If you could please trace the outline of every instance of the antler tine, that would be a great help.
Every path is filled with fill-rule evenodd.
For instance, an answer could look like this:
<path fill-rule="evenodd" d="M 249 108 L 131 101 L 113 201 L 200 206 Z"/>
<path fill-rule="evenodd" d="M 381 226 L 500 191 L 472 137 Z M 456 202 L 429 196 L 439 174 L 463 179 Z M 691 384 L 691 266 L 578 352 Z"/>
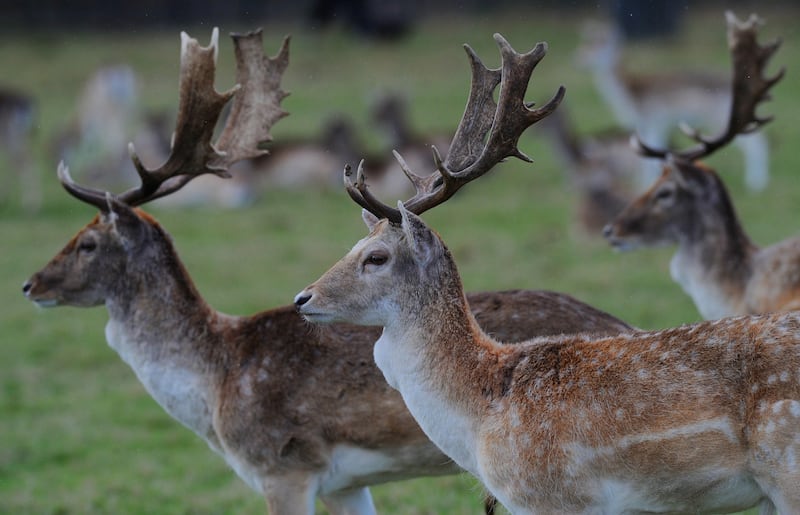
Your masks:
<path fill-rule="evenodd" d="M 140 205 L 178 190 L 197 176 L 210 173 L 223 177 L 229 177 L 228 167 L 237 161 L 267 153 L 258 146 L 270 140 L 269 128 L 287 114 L 280 106 L 280 101 L 288 95 L 279 87 L 282 75 L 288 64 L 288 50 L 289 38 L 285 38 L 277 57 L 267 59 L 263 54 L 261 30 L 242 35 L 232 34 L 237 61 L 237 85 L 222 94 L 213 89 L 218 49 L 218 29 L 214 28 L 210 45 L 202 48 L 196 40 L 181 32 L 180 100 L 171 153 L 165 163 L 153 170 L 146 168 L 137 156 L 132 144 L 128 146 L 130 154 L 141 180 L 141 185 L 117 196 L 120 200 L 132 206 Z M 215 146 L 212 142 L 215 126 L 225 106 L 232 97 L 234 101 L 229 117 Z"/>
<path fill-rule="evenodd" d="M 68 168 L 63 161 L 60 161 L 57 168 L 57 176 L 64 189 L 73 196 L 80 200 L 96 207 L 104 212 L 108 210 L 106 192 L 82 186 L 74 182 L 69 172 Z"/>
<path fill-rule="evenodd" d="M 281 101 L 289 95 L 281 86 L 280 82 L 289 62 L 289 37 L 285 37 L 277 56 L 270 58 L 263 55 L 262 30 L 258 30 L 245 34 L 233 34 L 237 64 L 237 83 L 243 88 L 234 97 L 230 114 L 217 142 L 216 148 L 225 156 L 220 166 L 229 166 L 239 160 L 257 157 L 269 153 L 262 149 L 262 145 L 273 140 L 269 132 L 272 126 L 289 113 L 280 107 Z"/>
<path fill-rule="evenodd" d="M 399 211 L 388 206 L 377 199 L 369 191 L 366 182 L 366 175 L 363 166 L 365 161 L 362 159 L 359 164 L 357 170 L 357 174 L 355 184 L 352 178 L 352 170 L 349 164 L 345 166 L 344 173 L 344 183 L 347 192 L 352 199 L 363 208 L 369 211 L 379 218 L 387 218 L 391 221 L 399 223 L 400 219 L 395 217 L 400 215 Z"/>
<path fill-rule="evenodd" d="M 552 113 L 563 99 L 565 91 L 563 85 L 549 102 L 536 110 L 523 100 L 532 72 L 547 52 L 547 43 L 539 43 L 528 53 L 519 55 L 499 33 L 493 37 L 500 48 L 502 65 L 499 69 L 488 69 L 468 45 L 464 46 L 471 64 L 472 74 L 471 89 L 465 110 L 454 137 L 447 158 L 443 161 L 437 149 L 432 148 L 436 169 L 432 175 L 423 177 L 413 173 L 399 154 L 394 152 L 396 159 L 417 190 L 415 195 L 403 203 L 405 208 L 417 215 L 449 199 L 462 186 L 486 173 L 507 157 L 516 157 L 526 161 L 532 161 L 518 149 L 519 138 L 528 127 Z M 352 198 L 357 191 L 361 198 L 357 202 L 377 216 L 399 223 L 402 218 L 399 210 L 382 203 L 370 195 L 365 184 L 363 188 L 347 189 Z M 494 102 L 493 93 L 500 84 L 499 100 Z"/>
<path fill-rule="evenodd" d="M 781 40 L 777 39 L 763 46 L 757 43 L 758 28 L 764 21 L 754 14 L 744 22 L 739 21 L 731 11 L 726 11 L 728 45 L 732 56 L 732 93 L 730 115 L 727 126 L 721 134 L 713 138 L 705 138 L 697 130 L 685 125 L 681 125 L 681 130 L 699 145 L 681 152 L 673 152 L 667 149 L 659 149 L 646 145 L 637 138 L 634 146 L 642 156 L 664 158 L 669 154 L 691 161 L 705 157 L 732 141 L 737 135 L 754 132 L 772 120 L 773 116 L 759 117 L 756 112 L 760 103 L 771 99 L 769 91 L 785 75 L 785 67 L 781 68 L 777 74 L 769 78 L 764 76 L 765 69 L 770 59 L 781 45 Z"/>

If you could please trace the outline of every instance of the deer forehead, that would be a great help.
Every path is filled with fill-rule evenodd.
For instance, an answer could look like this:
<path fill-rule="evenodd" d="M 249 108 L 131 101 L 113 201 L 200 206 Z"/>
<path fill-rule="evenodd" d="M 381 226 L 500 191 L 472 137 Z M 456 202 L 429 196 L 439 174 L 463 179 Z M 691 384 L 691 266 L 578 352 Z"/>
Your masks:
<path fill-rule="evenodd" d="M 357 242 L 352 248 L 349 254 L 354 255 L 362 255 L 377 250 L 381 250 L 390 251 L 396 249 L 403 236 L 402 230 L 384 220 L 373 228 L 373 230 L 368 235 Z"/>

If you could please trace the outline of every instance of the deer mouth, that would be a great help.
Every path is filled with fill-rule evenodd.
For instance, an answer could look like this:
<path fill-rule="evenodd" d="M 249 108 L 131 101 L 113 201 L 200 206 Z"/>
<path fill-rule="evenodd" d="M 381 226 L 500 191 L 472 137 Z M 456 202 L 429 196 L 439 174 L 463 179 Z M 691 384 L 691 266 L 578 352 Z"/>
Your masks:
<path fill-rule="evenodd" d="M 630 239 L 620 236 L 614 225 L 608 223 L 603 230 L 603 236 L 614 249 L 620 251 L 626 251 L 635 249 L 638 245 Z"/>
<path fill-rule="evenodd" d="M 298 310 L 299 314 L 308 322 L 315 324 L 326 324 L 335 322 L 335 318 L 331 314 L 323 312 L 317 311 L 306 310 L 299 306 Z"/>
<path fill-rule="evenodd" d="M 58 301 L 55 299 L 30 299 L 37 307 L 44 308 L 49 308 L 58 306 Z"/>
<path fill-rule="evenodd" d="M 621 238 L 609 238 L 608 241 L 612 248 L 617 251 L 624 252 L 631 251 L 635 250 L 641 246 L 638 243 L 634 241 Z"/>
<path fill-rule="evenodd" d="M 614 231 L 607 231 L 603 233 L 605 238 L 612 248 L 618 251 L 623 252 L 635 250 L 641 246 L 638 238 L 630 238 L 616 234 Z"/>
<path fill-rule="evenodd" d="M 42 294 L 38 294 L 35 292 L 38 281 L 30 280 L 23 283 L 22 291 L 26 298 L 38 306 L 43 308 L 54 307 L 58 305 L 58 299 L 54 297 L 50 297 Z"/>
<path fill-rule="evenodd" d="M 59 302 L 57 298 L 53 297 L 37 296 L 26 293 L 25 295 L 27 299 L 33 303 L 38 307 L 43 308 L 49 308 L 58 306 Z"/>

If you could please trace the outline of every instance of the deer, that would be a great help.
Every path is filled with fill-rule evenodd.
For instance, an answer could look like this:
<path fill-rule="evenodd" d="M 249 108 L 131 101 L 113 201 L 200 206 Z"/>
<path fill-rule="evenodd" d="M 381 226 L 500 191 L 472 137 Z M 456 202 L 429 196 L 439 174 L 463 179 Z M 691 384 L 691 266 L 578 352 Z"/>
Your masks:
<path fill-rule="evenodd" d="M 577 52 L 577 59 L 582 66 L 588 69 L 598 92 L 622 127 L 638 132 L 644 141 L 653 146 L 662 146 L 668 143 L 672 131 L 678 123 L 702 124 L 715 130 L 724 125 L 731 100 L 729 92 L 730 85 L 723 76 L 707 72 L 694 71 L 655 73 L 634 73 L 625 69 L 621 63 L 622 47 L 619 35 L 609 27 L 590 23 L 584 28 L 583 41 Z M 765 189 L 769 181 L 769 144 L 764 133 L 757 132 L 739 135 L 734 142 L 741 149 L 745 162 L 745 186 L 752 191 L 759 192 Z M 644 161 L 642 165 L 644 184 L 649 184 L 659 176 L 659 167 Z"/>
<path fill-rule="evenodd" d="M 372 360 L 372 344 L 381 336 L 378 329 L 342 324 L 319 329 L 309 325 L 290 304 L 242 317 L 216 311 L 202 297 L 182 263 L 171 236 L 141 205 L 174 193 L 200 176 L 226 176 L 235 162 L 262 154 L 271 126 L 287 114 L 279 104 L 286 94 L 279 84 L 288 63 L 288 38 L 274 58 L 263 58 L 261 32 L 233 36 L 237 58 L 237 86 L 219 95 L 213 88 L 218 34 L 214 29 L 210 46 L 202 48 L 195 39 L 182 34 L 179 108 L 170 156 L 163 165 L 149 170 L 130 145 L 129 150 L 142 184 L 117 194 L 78 184 L 62 162 L 57 170 L 60 183 L 71 196 L 99 211 L 46 265 L 27 280 L 22 289 L 26 298 L 40 307 L 104 305 L 110 317 L 104 331 L 108 344 L 128 364 L 149 394 L 171 416 L 205 441 L 249 487 L 261 494 L 271 515 L 313 515 L 318 497 L 332 514 L 364 515 L 376 513 L 368 486 L 414 477 L 453 474 L 463 472 L 426 437 L 406 408 L 400 395 L 388 385 Z M 516 290 L 470 293 L 471 309 L 486 331 L 513 342 L 537 335 L 581 331 L 612 335 L 637 329 L 566 294 L 546 291 Z M 232 99 L 231 112 L 214 143 L 211 138 L 223 106 Z"/>
<path fill-rule="evenodd" d="M 345 175 L 347 193 L 360 207 L 369 231 L 343 258 L 293 298 L 299 312 L 313 324 L 348 323 L 383 328 L 374 348 L 374 359 L 389 384 L 398 390 L 425 434 L 459 465 L 477 478 L 513 514 L 636 513 L 729 513 L 758 505 L 761 514 L 800 514 L 800 463 L 795 459 L 800 450 L 800 313 L 776 313 L 708 321 L 657 331 L 642 331 L 599 337 L 583 333 L 540 337 L 508 346 L 484 332 L 470 312 L 455 259 L 438 233 L 419 214 L 449 199 L 463 185 L 483 175 L 506 157 L 528 158 L 518 148 L 519 134 L 554 108 L 554 99 L 536 110 L 524 101 L 525 89 L 520 83 L 501 84 L 495 106 L 490 86 L 478 102 L 489 114 L 458 130 L 472 135 L 455 144 L 444 162 L 437 156 L 431 181 L 408 169 L 407 173 L 418 193 L 392 207 L 371 194 L 364 173 Z M 496 34 L 503 53 L 502 76 L 525 76 L 544 54 L 546 45 L 540 42 L 531 53 L 519 56 Z"/>
<path fill-rule="evenodd" d="M 732 101 L 727 127 L 716 137 L 706 137 L 690 127 L 682 127 L 696 141 L 694 146 L 681 151 L 651 147 L 635 136 L 632 142 L 642 156 L 659 159 L 663 164 L 662 174 L 649 189 L 636 198 L 604 228 L 604 236 L 612 247 L 621 251 L 665 245 L 678 245 L 670 264 L 670 275 L 691 298 L 703 318 L 710 319 L 730 316 L 800 309 L 800 237 L 790 238 L 762 248 L 754 243 L 744 230 L 723 180 L 714 170 L 699 161 L 724 146 L 740 134 L 754 132 L 773 119 L 758 116 L 756 110 L 762 102 L 769 99 L 770 89 L 784 77 L 784 68 L 771 77 L 765 76 L 765 67 L 780 45 L 780 39 L 761 47 L 756 41 L 759 19 L 755 15 L 740 26 L 732 13 L 728 13 L 729 37 L 733 62 Z"/>
<path fill-rule="evenodd" d="M 30 145 L 36 117 L 36 105 L 34 99 L 24 93 L 5 87 L 0 89 L 0 149 L 4 155 L 5 167 L 14 170 L 20 193 L 21 207 L 28 212 L 38 211 L 41 203 L 41 187 L 38 175 L 33 165 L 30 150 Z"/>

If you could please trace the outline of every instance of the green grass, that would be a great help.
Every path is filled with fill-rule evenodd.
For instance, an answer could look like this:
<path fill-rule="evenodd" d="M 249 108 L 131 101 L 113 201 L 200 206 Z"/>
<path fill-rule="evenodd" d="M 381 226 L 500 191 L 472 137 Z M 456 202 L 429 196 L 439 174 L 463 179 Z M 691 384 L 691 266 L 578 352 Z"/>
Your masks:
<path fill-rule="evenodd" d="M 132 373 L 104 342 L 105 310 L 68 308 L 45 311 L 34 308 L 20 295 L 20 284 L 41 266 L 93 215 L 93 210 L 62 193 L 55 178 L 55 159 L 48 154 L 48 138 L 71 117 L 80 83 L 98 64 L 128 60 L 140 74 L 145 105 L 152 108 L 172 107 L 176 100 L 178 33 L 40 33 L 34 32 L 0 35 L 2 80 L 37 96 L 41 116 L 36 138 L 36 163 L 45 185 L 45 206 L 38 215 L 22 214 L 13 200 L 0 208 L 0 301 L 3 338 L 0 353 L 0 513 L 158 513 L 173 514 L 262 513 L 264 504 L 198 438 L 168 417 L 143 390 Z M 574 67 L 571 53 L 576 45 L 580 13 L 525 11 L 425 20 L 411 38 L 398 45 L 367 44 L 336 31 L 318 35 L 298 26 L 265 26 L 265 46 L 273 54 L 284 34 L 292 33 L 291 63 L 283 84 L 293 94 L 284 102 L 291 115 L 274 128 L 275 139 L 316 132 L 326 115 L 342 111 L 365 125 L 368 98 L 387 87 L 408 92 L 414 121 L 421 130 L 453 130 L 463 108 L 470 76 L 461 44 L 468 41 L 490 67 L 500 63 L 491 33 L 501 31 L 518 50 L 526 50 L 539 40 L 549 41 L 551 51 L 537 69 L 527 98 L 542 103 L 563 83 L 568 87 L 566 103 L 585 131 L 611 125 L 611 117 L 583 72 Z M 532 129 L 521 145 L 536 161 L 533 165 L 510 162 L 424 217 L 439 230 L 456 255 L 467 289 L 540 288 L 567 292 L 643 328 L 661 328 L 700 319 L 691 302 L 668 277 L 669 249 L 617 255 L 601 241 L 577 236 L 572 220 L 572 197 L 542 134 Z M 241 315 L 290 302 L 294 294 L 317 277 L 365 233 L 357 207 L 340 191 L 268 191 L 258 204 L 247 210 L 227 211 L 208 208 L 156 212 L 207 300 L 219 310 Z M 725 174 L 746 228 L 758 243 L 768 244 L 796 233 L 800 211 L 800 155 L 793 146 L 800 138 L 796 120 L 800 114 L 800 79 L 792 65 L 800 60 L 800 30 L 793 22 L 800 12 L 768 11 L 764 34 L 786 39 L 775 63 L 789 65 L 789 74 L 762 111 L 778 115 L 766 131 L 773 144 L 773 178 L 767 191 L 757 195 L 744 192 L 739 152 L 723 151 L 710 162 Z M 481 490 L 473 479 L 466 476 L 410 481 L 372 489 L 380 512 L 388 514 L 480 513 Z M 721 12 L 693 10 L 687 18 L 686 37 L 664 47 L 647 43 L 631 48 L 630 58 L 642 68 L 712 66 L 724 71 L 728 65 Z M 220 52 L 219 90 L 230 86 L 231 48 L 225 39 Z M 202 41 L 208 40 L 209 26 L 188 31 Z M 5 169 L 3 191 L 13 196 L 14 183 Z M 223 27 L 225 32 L 249 27 Z"/>

